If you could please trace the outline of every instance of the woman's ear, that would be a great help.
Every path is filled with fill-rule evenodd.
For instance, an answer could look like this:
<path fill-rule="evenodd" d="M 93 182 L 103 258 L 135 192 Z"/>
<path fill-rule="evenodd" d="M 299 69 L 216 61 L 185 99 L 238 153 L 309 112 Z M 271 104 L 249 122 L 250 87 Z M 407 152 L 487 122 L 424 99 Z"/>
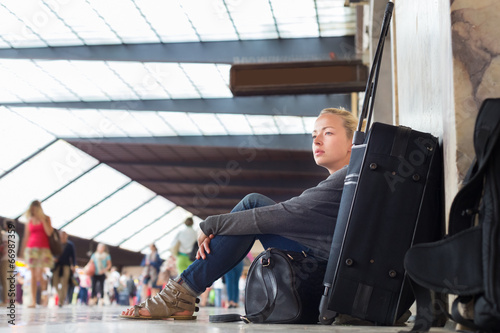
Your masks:
<path fill-rule="evenodd" d="M 349 153 L 353 151 L 352 150 L 353 145 L 351 141 L 348 147 L 348 150 L 347 150 Z"/>

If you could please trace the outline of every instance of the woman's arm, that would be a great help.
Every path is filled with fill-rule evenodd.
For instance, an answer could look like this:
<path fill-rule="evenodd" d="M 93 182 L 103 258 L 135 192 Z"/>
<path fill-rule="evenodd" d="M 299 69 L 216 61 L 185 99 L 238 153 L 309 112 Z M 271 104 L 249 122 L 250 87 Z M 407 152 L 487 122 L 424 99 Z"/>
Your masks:
<path fill-rule="evenodd" d="M 54 231 L 53 227 L 51 225 L 51 220 L 49 216 L 46 216 L 46 217 L 45 221 L 42 221 L 42 223 L 44 230 L 46 234 L 46 235 L 50 237 Z"/>
<path fill-rule="evenodd" d="M 217 235 L 238 235 L 277 234 L 285 237 L 290 236 L 313 237 L 326 233 L 325 224 L 330 225 L 336 216 L 342 192 L 346 169 L 341 169 L 313 188 L 306 190 L 299 196 L 278 204 L 225 214 L 212 216 L 209 217 L 199 225 L 205 237 L 212 234 Z M 198 238 L 199 243 L 206 240 Z"/>

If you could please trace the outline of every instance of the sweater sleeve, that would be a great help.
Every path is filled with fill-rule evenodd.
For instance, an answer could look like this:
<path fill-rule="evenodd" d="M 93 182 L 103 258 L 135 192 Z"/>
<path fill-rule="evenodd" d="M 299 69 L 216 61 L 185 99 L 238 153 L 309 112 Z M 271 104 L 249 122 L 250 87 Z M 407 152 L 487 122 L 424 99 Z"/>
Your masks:
<path fill-rule="evenodd" d="M 305 191 L 299 196 L 278 204 L 237 212 L 209 217 L 199 225 L 201 229 L 206 235 L 235 235 L 258 234 L 277 234 L 294 238 L 298 235 L 302 238 L 313 238 L 325 232 L 325 224 L 332 224 L 332 217 L 336 218 L 346 172 L 345 167 L 330 176 L 315 187 Z M 333 233 L 333 229 L 327 231 Z"/>

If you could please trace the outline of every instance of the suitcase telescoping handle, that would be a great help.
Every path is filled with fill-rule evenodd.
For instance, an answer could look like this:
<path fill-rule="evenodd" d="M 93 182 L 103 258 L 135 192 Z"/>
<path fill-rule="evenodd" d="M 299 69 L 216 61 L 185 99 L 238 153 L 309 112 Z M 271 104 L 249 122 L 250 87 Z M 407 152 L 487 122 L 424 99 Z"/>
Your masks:
<path fill-rule="evenodd" d="M 367 82 L 362 110 L 360 114 L 358 126 L 353 138 L 353 145 L 359 145 L 364 143 L 365 139 L 365 133 L 367 133 L 370 126 L 371 122 L 376 91 L 381 62 L 385 40 L 386 35 L 387 35 L 394 6 L 393 2 L 389 1 L 386 6 L 381 29 L 381 33 L 374 57 L 373 62 Z M 363 133 L 362 129 L 363 121 L 367 118 L 365 131 Z"/>

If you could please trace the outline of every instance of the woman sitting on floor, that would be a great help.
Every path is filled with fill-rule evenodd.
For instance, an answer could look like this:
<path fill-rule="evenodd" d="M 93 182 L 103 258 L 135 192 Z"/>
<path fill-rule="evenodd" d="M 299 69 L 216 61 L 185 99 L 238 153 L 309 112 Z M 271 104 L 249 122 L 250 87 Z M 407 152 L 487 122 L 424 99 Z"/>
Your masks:
<path fill-rule="evenodd" d="M 322 110 L 316 121 L 312 135 L 312 148 L 315 162 L 328 170 L 330 176 L 315 187 L 305 191 L 299 196 L 281 203 L 276 203 L 269 198 L 255 193 L 248 195 L 234 207 L 231 213 L 209 217 L 200 224 L 201 231 L 198 238 L 199 249 L 196 260 L 174 280 L 170 280 L 161 292 L 139 304 L 122 312 L 121 318 L 148 319 L 162 319 L 166 318 L 187 319 L 196 319 L 193 315 L 196 308 L 196 298 L 215 281 L 234 267 L 246 256 L 257 238 L 266 249 L 272 247 L 284 250 L 303 252 L 319 260 L 327 261 L 330 249 L 348 164 L 350 159 L 352 138 L 358 120 L 350 112 L 339 109 L 330 108 Z"/>

